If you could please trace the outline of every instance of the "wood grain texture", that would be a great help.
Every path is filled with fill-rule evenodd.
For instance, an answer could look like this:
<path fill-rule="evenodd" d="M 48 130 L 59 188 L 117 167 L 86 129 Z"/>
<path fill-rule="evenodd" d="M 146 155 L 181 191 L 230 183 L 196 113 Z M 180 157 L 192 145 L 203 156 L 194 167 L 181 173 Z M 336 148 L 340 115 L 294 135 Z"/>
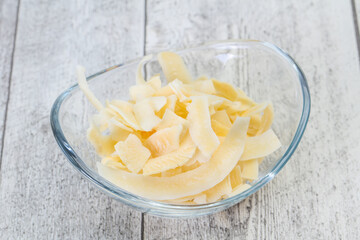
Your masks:
<path fill-rule="evenodd" d="M 14 49 L 15 42 L 15 38 L 17 19 L 18 1 L 5 0 L 0 2 L 0 170 L 1 168 L 1 155 L 3 142 L 4 126 L 7 107 L 8 101 L 8 93 L 12 67 L 12 61 Z"/>
<path fill-rule="evenodd" d="M 301 143 L 290 161 L 275 179 L 256 194 L 230 209 L 211 216 L 186 220 L 166 219 L 145 215 L 144 222 L 144 235 L 146 239 L 356 239 L 360 237 L 360 189 L 359 160 L 360 148 L 358 138 L 360 134 L 360 113 L 359 102 L 360 76 L 354 25 L 350 1 L 284 1 L 273 0 L 269 1 L 153 1 L 149 0 L 147 6 L 146 52 L 150 52 L 173 48 L 179 48 L 203 42 L 225 39 L 240 38 L 258 39 L 274 43 L 286 50 L 295 58 L 307 76 L 312 98 L 312 111 L 308 127 Z"/>
<path fill-rule="evenodd" d="M 140 239 L 141 214 L 111 199 L 96 189 L 80 176 L 69 164 L 55 142 L 50 129 L 49 118 L 50 109 L 57 95 L 75 82 L 75 66 L 79 63 L 85 66 L 90 74 L 112 65 L 141 56 L 143 52 L 144 5 L 142 1 L 39 1 L 21 1 L 12 78 L 1 173 L 0 202 L 0 239 Z"/>

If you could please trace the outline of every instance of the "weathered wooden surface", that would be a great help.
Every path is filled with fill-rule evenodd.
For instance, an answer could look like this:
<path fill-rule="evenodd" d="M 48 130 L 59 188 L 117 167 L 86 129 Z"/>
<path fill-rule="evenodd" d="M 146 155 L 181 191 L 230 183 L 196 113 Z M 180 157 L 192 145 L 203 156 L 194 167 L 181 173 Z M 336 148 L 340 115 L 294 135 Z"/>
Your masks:
<path fill-rule="evenodd" d="M 76 172 L 65 159 L 53 138 L 49 123 L 50 109 L 56 97 L 77 80 L 74 76 L 76 64 L 81 63 L 92 73 L 114 64 L 141 56 L 143 52 L 143 38 L 144 10 L 143 3 L 128 1 L 81 1 L 77 2 L 71 1 L 21 1 L 11 86 L 11 92 L 7 120 L 1 172 L 0 207 L 0 239 L 139 239 L 141 231 L 141 214 L 111 199 L 91 185 Z"/>
<path fill-rule="evenodd" d="M 358 139 L 360 133 L 359 102 L 360 76 L 351 5 L 351 1 L 279 1 L 221 1 L 221 4 L 211 4 L 207 1 L 148 1 L 148 10 L 146 51 L 151 52 L 173 47 L 189 46 L 197 42 L 211 41 L 219 39 L 244 38 L 258 39 L 275 43 L 292 54 L 307 75 L 312 96 L 312 112 L 308 128 L 298 149 L 288 164 L 274 180 L 252 197 L 226 211 L 211 216 L 188 220 L 175 220 L 163 219 L 146 215 L 144 220 L 144 235 L 146 239 L 222 239 L 229 238 L 252 239 L 355 239 L 360 236 L 359 183 L 359 175 L 360 163 L 356 160 L 360 150 Z"/>
<path fill-rule="evenodd" d="M 10 79 L 11 75 L 12 65 L 12 61 L 14 49 L 16 28 L 17 19 L 18 1 L 6 0 L 0 2 L 0 170 L 1 168 L 1 154 L 2 150 L 4 125 L 5 121 L 6 114 L 6 110 L 8 103 L 8 92 Z"/>
<path fill-rule="evenodd" d="M 355 11 L 359 17 L 359 0 L 333 1 L 277 1 L 205 1 L 87 1 L 24 1 L 20 3 L 16 43 L 14 39 L 17 6 L 13 1 L 0 1 L 0 70 L 0 134 L 5 109 L 11 65 L 11 47 L 16 45 L 13 65 L 1 171 L 0 190 L 0 239 L 158 239 L 358 239 L 360 235 L 360 174 L 359 154 L 360 119 L 359 104 L 360 75 L 354 16 Z M 208 41 L 235 38 L 251 38 L 272 42 L 288 51 L 298 62 L 307 76 L 312 97 L 312 111 L 309 124 L 300 146 L 289 162 L 276 178 L 256 194 L 236 206 L 215 215 L 187 220 L 163 219 L 146 215 L 142 219 L 141 214 L 111 199 L 100 192 L 79 176 L 66 161 L 53 139 L 49 124 L 50 107 L 58 94 L 74 82 L 74 66 L 80 62 L 92 73 L 116 63 L 142 55 L 145 47 L 146 53 L 171 48 L 178 48 Z"/>

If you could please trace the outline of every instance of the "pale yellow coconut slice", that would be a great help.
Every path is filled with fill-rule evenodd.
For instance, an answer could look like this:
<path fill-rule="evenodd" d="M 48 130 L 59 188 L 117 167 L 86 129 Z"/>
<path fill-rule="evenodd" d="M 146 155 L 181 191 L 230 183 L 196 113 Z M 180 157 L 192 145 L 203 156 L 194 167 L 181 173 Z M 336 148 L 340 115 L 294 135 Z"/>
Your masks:
<path fill-rule="evenodd" d="M 126 167 L 121 161 L 119 157 L 115 156 L 110 156 L 103 158 L 101 161 L 102 164 L 113 169 L 121 169 L 125 170 L 126 168 Z"/>
<path fill-rule="evenodd" d="M 182 172 L 185 172 L 193 170 L 197 168 L 202 164 L 195 160 L 194 162 L 193 158 L 191 159 L 182 166 Z M 192 163 L 192 164 L 189 163 L 193 162 Z"/>
<path fill-rule="evenodd" d="M 215 88 L 216 92 L 217 95 L 228 99 L 232 101 L 234 101 L 237 99 L 238 95 L 237 91 L 231 84 L 224 82 L 219 81 L 215 79 L 212 79 L 213 84 Z"/>
<path fill-rule="evenodd" d="M 229 113 L 229 117 L 232 123 L 234 122 L 239 115 L 234 114 L 236 115 L 230 115 Z"/>
<path fill-rule="evenodd" d="M 170 177 L 151 177 L 128 173 L 124 171 L 111 169 L 101 164 L 97 164 L 99 172 L 106 179 L 125 190 L 150 199 L 161 200 L 168 200 L 180 198 L 200 193 L 214 186 L 223 180 L 231 171 L 237 163 L 243 151 L 245 143 L 246 133 L 249 123 L 249 118 L 238 118 L 234 123 L 225 140 L 219 147 L 208 162 L 193 170 Z"/>
<path fill-rule="evenodd" d="M 161 119 L 157 116 L 156 116 L 155 112 L 160 110 L 166 103 L 166 97 L 150 97 L 152 98 L 147 98 L 141 101 L 136 103 L 133 107 L 133 111 L 135 115 L 136 119 L 139 124 L 141 129 L 144 131 L 150 131 L 156 126 L 160 123 Z"/>
<path fill-rule="evenodd" d="M 189 100 L 189 96 L 191 96 L 191 95 L 184 87 L 184 85 L 180 80 L 176 79 L 174 80 L 168 84 L 168 85 L 175 94 L 181 103 L 182 102 Z"/>
<path fill-rule="evenodd" d="M 158 157 L 149 159 L 143 168 L 143 174 L 146 175 L 150 175 L 162 172 L 179 167 L 185 164 L 190 159 L 191 159 L 195 152 L 196 148 L 196 147 L 192 142 L 190 138 L 189 138 L 183 142 L 180 147 L 179 147 L 174 151 L 167 154 L 164 154 Z M 166 129 L 162 130 L 163 131 Z"/>
<path fill-rule="evenodd" d="M 237 116 L 235 118 L 235 120 L 238 115 L 239 117 L 241 113 L 249 109 L 249 107 L 239 102 L 225 102 L 217 109 L 220 110 L 225 110 L 231 120 L 232 115 L 233 116 Z"/>
<path fill-rule="evenodd" d="M 256 159 L 252 159 L 254 160 L 243 161 L 240 163 L 242 167 L 242 172 L 241 174 L 242 178 L 249 180 L 254 180 L 258 178 L 258 171 L 259 167 L 258 164 L 258 160 Z"/>
<path fill-rule="evenodd" d="M 134 111 L 137 121 L 139 122 L 140 128 L 144 131 L 152 131 L 155 126 L 158 125 L 161 120 L 155 113 L 148 101 L 143 101 L 145 102 L 140 102 L 134 105 Z"/>
<path fill-rule="evenodd" d="M 181 57 L 175 53 L 171 52 L 162 52 L 158 54 L 158 60 L 161 66 L 165 76 L 168 82 L 170 82 L 176 79 L 178 79 L 183 82 L 187 83 L 191 82 L 191 76 L 186 67 Z"/>
<path fill-rule="evenodd" d="M 141 84 L 130 87 L 130 89 L 129 90 L 131 99 L 136 102 L 152 96 L 160 89 L 161 89 L 161 81 L 159 76 L 153 76 L 149 81 L 144 83 L 145 84 Z"/>
<path fill-rule="evenodd" d="M 77 73 L 78 83 L 80 88 L 85 95 L 95 108 L 99 111 L 100 111 L 104 108 L 100 101 L 96 98 L 92 91 L 90 90 L 88 85 L 87 82 L 85 74 L 85 68 L 81 66 L 77 66 Z"/>
<path fill-rule="evenodd" d="M 140 128 L 136 119 L 134 115 L 133 108 L 133 104 L 125 101 L 119 100 L 114 100 L 109 103 L 108 107 L 117 113 L 125 122 L 125 124 L 135 130 L 140 130 Z"/>
<path fill-rule="evenodd" d="M 136 81 L 136 82 L 138 85 L 143 84 L 145 84 L 145 80 L 142 73 L 143 64 L 148 61 L 151 60 L 152 56 L 153 55 L 146 55 L 148 56 L 144 56 L 140 62 L 137 68 Z"/>
<path fill-rule="evenodd" d="M 188 162 L 190 163 L 187 163 L 188 166 L 192 164 L 197 161 L 199 163 L 204 163 L 209 161 L 211 157 L 212 156 L 206 156 L 198 149 L 196 149 L 196 151 L 193 157 L 193 159 L 190 159 L 192 160 Z"/>
<path fill-rule="evenodd" d="M 127 139 L 128 135 L 132 133 L 133 132 L 131 128 L 131 131 L 125 130 L 124 128 L 120 127 L 117 125 L 113 124 L 113 121 L 109 121 L 109 128 L 108 126 L 109 131 L 109 135 L 113 140 L 117 142 L 120 141 L 125 141 L 123 140 Z"/>
<path fill-rule="evenodd" d="M 189 87 L 193 90 L 195 90 L 195 91 L 207 94 L 215 94 L 216 92 L 214 85 L 212 80 L 202 80 L 200 81 L 196 81 L 192 82 L 187 86 Z"/>
<path fill-rule="evenodd" d="M 211 156 L 214 151 L 215 151 L 220 144 L 218 138 L 212 128 L 211 125 L 209 109 L 208 101 L 206 97 L 193 97 L 191 104 L 187 105 L 187 110 L 189 113 L 187 117 L 189 121 L 190 126 L 189 127 L 189 131 L 192 139 L 197 146 L 200 150 L 205 156 Z"/>
<path fill-rule="evenodd" d="M 243 184 L 238 186 L 231 192 L 231 193 L 227 195 L 228 198 L 232 197 L 241 193 L 245 191 L 251 187 L 251 185 L 247 184 Z"/>
<path fill-rule="evenodd" d="M 250 108 L 256 105 L 257 105 L 257 103 L 247 96 L 240 96 L 235 100 L 241 103 L 244 107 Z"/>
<path fill-rule="evenodd" d="M 225 126 L 225 127 L 229 128 L 233 125 L 232 124 L 230 120 L 226 111 L 225 110 L 221 110 L 219 111 L 215 111 L 217 112 L 210 117 L 212 118 L 210 119 L 215 120 L 219 122 Z"/>
<path fill-rule="evenodd" d="M 242 113 L 241 114 L 242 117 L 245 117 L 260 113 L 264 111 L 270 103 L 268 102 L 263 102 L 265 103 L 261 103 L 254 106 L 248 109 Z"/>
<path fill-rule="evenodd" d="M 136 102 L 136 101 L 140 101 L 148 97 L 150 97 L 154 95 L 156 91 L 151 85 L 143 84 L 141 85 L 137 85 L 130 87 L 130 89 L 129 90 L 131 99 Z"/>
<path fill-rule="evenodd" d="M 218 138 L 221 144 L 222 143 L 223 143 L 226 137 L 219 136 Z"/>
<path fill-rule="evenodd" d="M 165 97 L 160 96 L 158 97 L 154 97 L 148 98 L 148 99 L 151 104 L 151 105 L 154 110 L 154 111 L 158 111 L 162 109 L 161 108 L 167 103 L 167 98 Z"/>
<path fill-rule="evenodd" d="M 246 140 L 245 148 L 243 153 L 240 159 L 240 161 L 244 161 L 252 159 L 264 157 L 272 153 L 281 147 L 281 144 L 278 138 L 271 128 L 269 130 L 264 133 L 261 135 L 253 137 L 248 137 Z"/>
<path fill-rule="evenodd" d="M 144 143 L 144 144 L 151 152 L 153 157 L 155 157 L 175 150 L 179 148 L 180 139 L 180 135 L 182 131 L 183 128 L 181 124 L 159 130 L 150 136 Z"/>
<path fill-rule="evenodd" d="M 232 102 L 225 98 L 219 96 L 213 95 L 207 95 L 203 96 L 206 97 L 210 106 L 214 106 L 215 110 L 221 110 L 220 108 L 224 105 L 231 105 L 232 103 Z"/>
<path fill-rule="evenodd" d="M 114 146 L 117 142 L 113 140 L 111 136 L 107 135 L 103 135 L 99 130 L 99 129 L 92 124 L 91 125 L 87 132 L 87 137 L 90 142 L 94 147 L 96 151 L 100 156 L 104 156 L 104 157 L 114 152 Z"/>
<path fill-rule="evenodd" d="M 262 120 L 262 116 L 259 114 L 255 114 L 250 116 L 250 123 L 248 131 L 248 135 L 251 136 L 253 136 L 258 135 L 259 131 L 260 126 L 261 128 Z"/>
<path fill-rule="evenodd" d="M 253 106 L 257 105 L 256 102 L 255 102 L 244 93 L 241 89 L 237 89 L 238 94 L 238 98 L 235 100 L 241 102 L 241 103 L 243 106 L 247 106 L 247 108 L 253 107 Z"/>
<path fill-rule="evenodd" d="M 121 119 L 117 117 L 111 117 L 113 118 L 109 119 L 109 124 L 111 124 L 118 127 L 123 129 L 129 132 L 133 132 L 133 129 L 129 127 L 128 127 L 124 124 L 123 123 Z"/>
<path fill-rule="evenodd" d="M 132 134 L 130 134 L 126 140 L 118 142 L 115 146 L 115 149 L 120 158 L 125 164 L 130 171 L 134 173 L 138 173 L 143 167 L 146 162 L 149 158 L 151 154 L 149 150 L 145 147 L 143 145 L 140 140 L 136 135 Z"/>
<path fill-rule="evenodd" d="M 211 95 L 201 91 L 197 90 L 192 87 L 192 85 L 186 84 L 184 84 L 183 89 L 184 89 L 183 91 L 186 96 L 188 96 L 188 98 L 184 101 L 189 100 L 190 95 L 191 96 L 214 96 L 216 95 Z"/>
<path fill-rule="evenodd" d="M 169 177 L 174 176 L 178 174 L 182 173 L 182 167 L 177 167 L 177 168 L 166 170 L 168 171 L 161 172 L 161 177 Z"/>
<path fill-rule="evenodd" d="M 167 85 L 163 87 L 162 88 L 155 92 L 154 96 L 169 96 L 175 94 L 174 92 L 169 85 Z"/>
<path fill-rule="evenodd" d="M 222 137 L 226 136 L 230 128 L 229 128 L 225 126 L 221 123 L 216 120 L 211 120 L 211 125 L 213 130 L 218 137 L 220 136 Z"/>
<path fill-rule="evenodd" d="M 225 179 L 218 184 L 216 185 L 212 188 L 204 192 L 206 194 L 208 203 L 214 202 L 220 199 L 225 195 L 227 195 L 231 193 L 232 192 L 231 181 L 230 183 L 230 178 L 228 175 Z"/>
<path fill-rule="evenodd" d="M 147 140 L 145 139 L 148 139 L 151 135 L 155 133 L 155 130 L 151 130 L 153 131 L 135 131 L 134 134 L 143 142 Z"/>
<path fill-rule="evenodd" d="M 176 110 L 175 109 L 175 107 L 177 99 L 176 95 L 171 95 L 167 97 L 167 102 L 165 106 L 167 110 L 168 109 L 172 111 Z"/>
<path fill-rule="evenodd" d="M 241 173 L 241 169 L 239 165 L 238 165 L 231 171 L 230 175 L 231 187 L 234 188 L 238 186 L 239 185 L 243 184 L 242 176 Z"/>
<path fill-rule="evenodd" d="M 161 89 L 162 87 L 161 81 L 160 74 L 155 74 L 157 75 L 152 76 L 149 81 L 148 81 L 145 83 L 149 85 L 152 86 L 153 89 L 157 91 Z"/>
<path fill-rule="evenodd" d="M 175 108 L 174 113 L 183 118 L 187 118 L 188 113 L 187 109 L 187 105 L 185 103 L 178 101 L 177 101 L 175 105 Z"/>
<path fill-rule="evenodd" d="M 197 148 L 196 150 L 193 157 L 182 166 L 184 167 L 188 167 L 193 165 L 197 163 L 198 163 L 196 158 L 195 157 L 195 156 L 198 152 L 199 151 Z M 189 167 L 192 169 L 185 169 L 184 172 L 190 170 L 194 169 L 195 167 L 193 168 Z"/>
<path fill-rule="evenodd" d="M 176 95 L 169 95 L 171 96 L 167 96 L 166 99 L 167 99 L 166 103 L 160 111 L 155 114 L 162 119 L 163 118 L 166 111 L 169 110 L 173 111 L 173 112 L 175 111 L 175 107 L 176 105 L 177 99 Z"/>
<path fill-rule="evenodd" d="M 270 129 L 271 126 L 274 118 L 274 112 L 272 104 L 270 103 L 264 110 L 263 115 L 261 119 L 261 123 L 258 129 L 257 135 L 259 135 L 265 132 Z"/>
<path fill-rule="evenodd" d="M 184 134 L 188 128 L 189 123 L 188 120 L 185 119 L 177 115 L 172 111 L 168 109 L 166 109 L 165 113 L 161 121 L 155 128 L 158 131 L 165 128 L 172 127 L 178 125 L 182 125 L 183 127 L 182 133 Z"/>
<path fill-rule="evenodd" d="M 212 105 L 210 105 L 209 108 L 209 112 L 210 116 L 211 116 L 216 113 L 216 110 L 214 106 Z"/>
<path fill-rule="evenodd" d="M 108 101 L 106 101 L 106 108 L 104 108 L 104 111 L 108 113 L 109 115 L 113 116 L 113 117 L 118 115 L 117 112 L 110 108 L 109 107 L 110 102 Z"/>

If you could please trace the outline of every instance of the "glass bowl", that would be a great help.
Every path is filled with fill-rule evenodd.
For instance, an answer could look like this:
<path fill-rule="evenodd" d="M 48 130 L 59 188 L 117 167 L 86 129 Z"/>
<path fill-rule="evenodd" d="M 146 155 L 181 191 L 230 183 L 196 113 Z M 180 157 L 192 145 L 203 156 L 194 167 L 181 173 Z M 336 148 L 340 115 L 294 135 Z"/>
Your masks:
<path fill-rule="evenodd" d="M 250 183 L 251 188 L 233 197 L 213 203 L 194 205 L 180 205 L 163 203 L 144 198 L 125 191 L 106 180 L 98 174 L 96 164 L 100 159 L 86 137 L 86 132 L 89 126 L 89 119 L 96 111 L 80 90 L 77 84 L 62 93 L 56 100 L 51 111 L 51 125 L 56 141 L 72 165 L 87 179 L 110 196 L 141 211 L 156 215 L 172 217 L 186 217 L 203 215 L 213 213 L 227 208 L 237 203 L 256 192 L 273 178 L 284 166 L 293 154 L 301 139 L 307 124 L 310 112 L 310 96 L 308 86 L 304 75 L 299 67 L 289 55 L 275 45 L 265 42 L 249 40 L 232 40 L 212 43 L 175 52 L 182 56 L 191 73 L 195 77 L 203 75 L 234 84 L 239 87 L 257 102 L 271 100 L 273 104 L 275 113 L 274 122 L 272 127 L 282 143 L 282 147 L 274 153 L 267 157 L 260 166 L 258 180 Z M 114 66 L 92 75 L 87 78 L 90 88 L 100 101 L 119 99 L 125 100 L 129 99 L 128 91 L 130 86 L 134 85 L 137 67 L 141 59 L 137 59 L 127 63 Z M 144 64 L 143 69 L 147 77 L 162 72 L 155 55 Z M 166 79 L 161 75 L 162 80 Z"/>

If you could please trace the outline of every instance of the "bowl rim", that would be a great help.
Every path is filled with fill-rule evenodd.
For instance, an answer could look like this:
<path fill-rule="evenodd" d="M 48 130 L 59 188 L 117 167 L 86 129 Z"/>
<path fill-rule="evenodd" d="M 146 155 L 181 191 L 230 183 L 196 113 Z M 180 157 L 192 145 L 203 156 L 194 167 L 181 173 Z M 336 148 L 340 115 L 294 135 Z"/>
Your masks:
<path fill-rule="evenodd" d="M 296 149 L 305 131 L 309 118 L 311 105 L 311 101 L 309 89 L 305 75 L 293 58 L 285 51 L 271 43 L 256 40 L 236 39 L 234 40 L 228 40 L 211 42 L 197 46 L 178 50 L 171 50 L 176 52 L 189 51 L 197 49 L 213 47 L 228 47 L 231 45 L 244 45 L 253 44 L 260 45 L 274 51 L 291 65 L 293 69 L 297 73 L 303 97 L 303 107 L 302 112 L 297 129 L 289 146 L 285 152 L 272 169 L 264 176 L 248 189 L 241 193 L 226 199 L 212 203 L 193 205 L 180 205 L 160 202 L 144 198 L 123 190 L 105 179 L 96 172 L 90 169 L 80 157 L 76 153 L 67 140 L 61 128 L 59 118 L 59 112 L 64 101 L 70 96 L 72 92 L 78 88 L 78 84 L 75 84 L 60 94 L 55 101 L 52 107 L 50 117 L 50 121 L 53 134 L 60 148 L 63 152 L 70 163 L 88 180 L 94 184 L 100 189 L 116 199 L 143 212 L 147 212 L 153 215 L 172 217 L 183 217 L 204 215 L 219 211 L 229 207 L 237 203 L 253 194 L 273 179 L 288 161 Z M 89 81 L 100 75 L 117 68 L 138 62 L 144 57 L 141 57 L 124 63 L 115 65 L 100 71 L 86 78 Z"/>

